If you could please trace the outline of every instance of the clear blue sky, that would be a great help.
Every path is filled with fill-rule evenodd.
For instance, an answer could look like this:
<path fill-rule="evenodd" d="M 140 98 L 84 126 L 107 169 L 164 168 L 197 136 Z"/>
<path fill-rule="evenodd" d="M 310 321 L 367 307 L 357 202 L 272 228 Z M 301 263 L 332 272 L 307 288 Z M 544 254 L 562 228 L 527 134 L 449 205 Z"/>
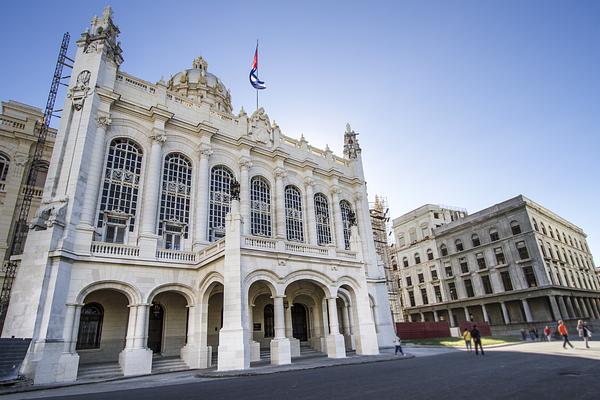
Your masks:
<path fill-rule="evenodd" d="M 522 193 L 584 229 L 598 265 L 600 260 L 600 168 L 597 161 L 600 148 L 600 1 L 454 1 L 341 2 L 183 1 L 156 2 L 112 1 L 115 21 L 120 28 L 125 61 L 122 70 L 153 82 L 190 67 L 192 59 L 201 54 L 209 63 L 209 70 L 219 76 L 231 91 L 235 109 L 254 110 L 254 92 L 246 81 L 256 38 L 261 40 L 260 76 L 269 85 L 260 102 L 288 136 L 299 137 L 303 132 L 311 144 L 341 153 L 344 126 L 347 121 L 359 132 L 371 198 L 376 193 L 387 196 L 394 218 L 425 203 L 440 203 L 464 207 L 472 212 Z M 98 1 L 11 1 L 3 5 L 0 99 L 13 99 L 39 106 L 44 106 L 62 32 L 71 31 L 74 41 L 106 3 Z"/>

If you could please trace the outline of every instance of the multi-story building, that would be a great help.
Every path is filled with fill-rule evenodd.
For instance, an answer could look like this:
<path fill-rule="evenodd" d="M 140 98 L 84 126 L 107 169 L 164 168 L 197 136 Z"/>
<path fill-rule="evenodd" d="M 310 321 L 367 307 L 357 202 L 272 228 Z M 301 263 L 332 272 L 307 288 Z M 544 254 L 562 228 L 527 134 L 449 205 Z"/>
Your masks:
<path fill-rule="evenodd" d="M 393 221 L 397 240 L 398 278 L 407 313 L 412 321 L 428 321 L 447 320 L 453 327 L 462 321 L 485 321 L 497 327 L 511 324 L 555 321 L 559 319 L 600 318 L 600 283 L 583 230 L 540 205 L 523 196 L 518 196 L 470 215 L 463 212 L 444 220 L 436 218 L 443 215 L 436 206 L 426 205 Z"/>
<path fill-rule="evenodd" d="M 208 368 L 215 359 L 219 370 L 245 369 L 260 358 L 260 348 L 269 349 L 272 364 L 287 364 L 300 353 L 300 341 L 337 359 L 352 347 L 358 354 L 378 354 L 378 346 L 390 346 L 394 335 L 383 268 L 377 261 L 370 218 L 360 148 L 355 131 L 346 126 L 343 157 L 284 135 L 261 107 L 249 116 L 243 110 L 234 115 L 230 93 L 199 56 L 191 67 L 155 84 L 121 71 L 123 57 L 110 7 L 76 40 L 77 50 L 40 207 L 32 221 L 23 253 L 14 259 L 19 263 L 2 336 L 33 339 L 21 371 L 38 383 L 76 380 L 80 366 L 111 362 L 121 375 L 149 374 L 162 356 L 174 356 L 190 368 Z"/>

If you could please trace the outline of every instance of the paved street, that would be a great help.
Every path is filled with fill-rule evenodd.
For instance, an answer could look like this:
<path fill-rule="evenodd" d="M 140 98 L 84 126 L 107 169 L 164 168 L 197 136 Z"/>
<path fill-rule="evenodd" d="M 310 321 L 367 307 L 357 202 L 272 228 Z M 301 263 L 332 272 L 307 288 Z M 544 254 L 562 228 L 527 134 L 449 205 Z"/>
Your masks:
<path fill-rule="evenodd" d="M 135 398 L 154 399 L 272 399 L 274 393 L 285 393 L 286 400 L 297 399 L 418 399 L 453 399 L 457 398 L 474 399 L 597 399 L 600 392 L 600 342 L 593 342 L 591 350 L 583 349 L 582 342 L 574 342 L 576 350 L 563 350 L 559 342 L 548 343 L 532 343 L 489 349 L 484 357 L 460 351 L 409 349 L 418 356 L 411 360 L 383 362 L 280 373 L 269 375 L 222 379 L 200 379 L 185 375 L 166 375 L 155 377 L 154 387 L 135 387 L 149 384 L 141 381 L 131 380 L 6 396 L 1 399 L 19 399 L 56 397 L 72 399 L 83 398 L 87 400 L 104 399 L 118 400 Z"/>

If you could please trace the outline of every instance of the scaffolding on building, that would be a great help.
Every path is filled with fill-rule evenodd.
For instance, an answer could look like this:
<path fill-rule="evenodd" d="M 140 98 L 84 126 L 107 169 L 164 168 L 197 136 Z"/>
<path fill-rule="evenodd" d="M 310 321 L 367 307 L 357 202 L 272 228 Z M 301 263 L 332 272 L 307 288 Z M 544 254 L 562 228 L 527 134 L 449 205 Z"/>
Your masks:
<path fill-rule="evenodd" d="M 27 178 L 23 191 L 23 195 L 19 199 L 15 208 L 18 212 L 18 216 L 13 224 L 12 237 L 9 241 L 9 250 L 6 254 L 3 266 L 5 275 L 0 294 L 0 334 L 2 330 L 18 265 L 14 257 L 22 253 L 29 228 L 28 221 L 40 163 L 43 159 L 43 154 L 52 116 L 60 117 L 57 113 L 63 112 L 54 108 L 60 85 L 66 86 L 65 80 L 71 76 L 63 76 L 63 67 L 72 69 L 74 60 L 67 56 L 68 47 L 70 40 L 70 35 L 67 31 L 63 36 L 43 117 L 37 127 L 37 138 L 33 154 L 29 156 Z"/>

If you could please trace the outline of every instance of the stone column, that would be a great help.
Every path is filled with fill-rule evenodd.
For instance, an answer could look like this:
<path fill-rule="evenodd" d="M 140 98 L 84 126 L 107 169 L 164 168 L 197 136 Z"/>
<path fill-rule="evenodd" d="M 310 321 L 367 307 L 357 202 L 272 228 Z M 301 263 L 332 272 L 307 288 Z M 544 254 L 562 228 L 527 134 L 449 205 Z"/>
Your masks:
<path fill-rule="evenodd" d="M 425 322 L 425 317 L 423 312 L 419 312 L 420 322 Z"/>
<path fill-rule="evenodd" d="M 195 201 L 196 205 L 196 209 L 194 235 L 194 250 L 198 251 L 200 247 L 208 242 L 207 234 L 208 228 L 208 207 L 209 185 L 209 169 L 208 167 L 209 159 L 213 152 L 208 146 L 203 146 L 198 150 L 200 157 L 199 167 L 197 176 L 196 195 Z"/>
<path fill-rule="evenodd" d="M 470 313 L 469 312 L 468 307 L 463 307 L 464 309 L 465 317 L 466 321 L 471 322 L 472 322 L 470 317 Z"/>
<path fill-rule="evenodd" d="M 524 312 L 525 314 L 526 322 L 533 322 L 533 318 L 531 312 L 527 299 L 522 299 L 522 303 Z"/>
<path fill-rule="evenodd" d="M 314 179 L 311 177 L 307 177 L 304 179 L 305 187 L 305 196 L 306 212 L 305 216 L 306 226 L 306 230 L 308 237 L 308 243 L 314 245 L 318 244 L 317 243 L 316 220 L 315 216 L 314 199 Z"/>
<path fill-rule="evenodd" d="M 327 338 L 327 353 L 329 358 L 342 358 L 346 357 L 345 344 L 343 335 L 340 334 L 338 317 L 337 312 L 337 297 L 327 297 L 327 303 L 329 314 L 329 335 Z"/>
<path fill-rule="evenodd" d="M 564 319 L 565 320 L 570 318 L 568 310 L 565 303 L 564 298 L 563 296 L 557 296 L 558 300 L 558 306 L 559 304 L 560 312 L 563 320 Z"/>
<path fill-rule="evenodd" d="M 439 322 L 439 316 L 437 311 L 435 309 L 433 312 L 434 320 L 435 322 Z"/>
<path fill-rule="evenodd" d="M 240 169 L 240 211 L 242 218 L 242 231 L 244 235 L 249 235 L 251 226 L 250 207 L 249 174 L 249 170 L 252 166 L 250 159 L 246 157 L 241 157 L 239 161 Z"/>
<path fill-rule="evenodd" d="M 454 318 L 454 316 L 452 312 L 452 309 L 449 309 L 448 312 L 450 325 L 451 327 L 455 327 L 456 326 L 456 322 Z"/>
<path fill-rule="evenodd" d="M 549 300 L 552 312 L 553 316 L 554 314 L 555 321 L 561 320 L 562 316 L 555 296 L 549 296 Z"/>
<path fill-rule="evenodd" d="M 273 340 L 272 339 L 270 344 L 271 354 L 271 364 L 278 365 L 291 364 L 291 348 L 289 339 L 285 337 L 285 315 L 283 302 L 284 296 L 273 296 L 274 306 L 274 332 L 275 336 Z"/>
<path fill-rule="evenodd" d="M 490 323 L 489 316 L 487 312 L 486 306 L 485 304 L 481 304 L 482 311 L 483 317 L 485 322 L 489 324 Z"/>
<path fill-rule="evenodd" d="M 598 315 L 592 300 L 588 297 L 584 298 L 584 302 L 585 301 L 587 306 L 590 313 L 590 317 L 596 319 L 598 319 Z"/>
<path fill-rule="evenodd" d="M 151 373 L 152 365 L 152 359 L 153 351 L 147 348 L 147 330 L 148 322 L 149 304 L 138 304 L 136 308 L 130 307 L 130 316 L 127 331 L 129 336 L 129 332 L 133 332 L 133 340 L 126 340 L 131 347 L 126 347 L 119 355 L 119 363 L 123 372 L 124 376 L 138 375 L 142 375 Z M 135 319 L 131 317 L 135 310 L 136 315 Z"/>
<path fill-rule="evenodd" d="M 63 352 L 59 355 L 58 365 L 54 367 L 60 369 L 61 381 L 74 381 L 77 379 L 77 375 L 79 363 L 79 356 L 76 351 L 77 336 L 79 324 L 79 318 L 82 305 L 80 304 L 67 304 L 63 329 L 63 338 L 64 342 L 63 347 Z"/>
<path fill-rule="evenodd" d="M 250 348 L 251 356 L 251 362 L 260 361 L 260 342 L 254 341 L 253 336 L 253 316 L 255 304 L 250 304 L 249 307 L 248 317 L 249 325 L 249 339 L 251 350 Z"/>
<path fill-rule="evenodd" d="M 501 307 L 505 324 L 507 325 L 511 323 L 510 317 L 507 306 L 506 306 L 505 302 L 500 302 Z"/>
<path fill-rule="evenodd" d="M 337 186 L 333 186 L 331 189 L 332 197 L 333 220 L 334 220 L 336 243 L 336 248 L 344 250 L 345 248 L 345 241 L 343 231 L 343 226 L 342 215 L 339 196 L 342 190 Z"/>
<path fill-rule="evenodd" d="M 286 239 L 286 229 L 285 206 L 285 191 L 284 180 L 287 175 L 286 170 L 280 167 L 276 167 L 274 171 L 275 177 L 275 205 L 276 227 L 275 231 L 277 239 Z"/>
<path fill-rule="evenodd" d="M 574 319 L 578 318 L 578 316 L 573 305 L 572 299 L 568 296 L 565 297 L 566 301 L 566 304 L 568 311 L 569 316 Z"/>
<path fill-rule="evenodd" d="M 162 145 L 166 140 L 166 136 L 163 131 L 155 129 L 155 134 L 152 138 L 152 144 L 148 166 L 145 179 L 145 186 L 143 189 L 143 201 L 140 228 L 140 235 L 138 244 L 140 248 L 140 256 L 147 258 L 155 258 L 157 245 L 156 225 L 158 212 L 161 172 L 162 150 Z"/>

